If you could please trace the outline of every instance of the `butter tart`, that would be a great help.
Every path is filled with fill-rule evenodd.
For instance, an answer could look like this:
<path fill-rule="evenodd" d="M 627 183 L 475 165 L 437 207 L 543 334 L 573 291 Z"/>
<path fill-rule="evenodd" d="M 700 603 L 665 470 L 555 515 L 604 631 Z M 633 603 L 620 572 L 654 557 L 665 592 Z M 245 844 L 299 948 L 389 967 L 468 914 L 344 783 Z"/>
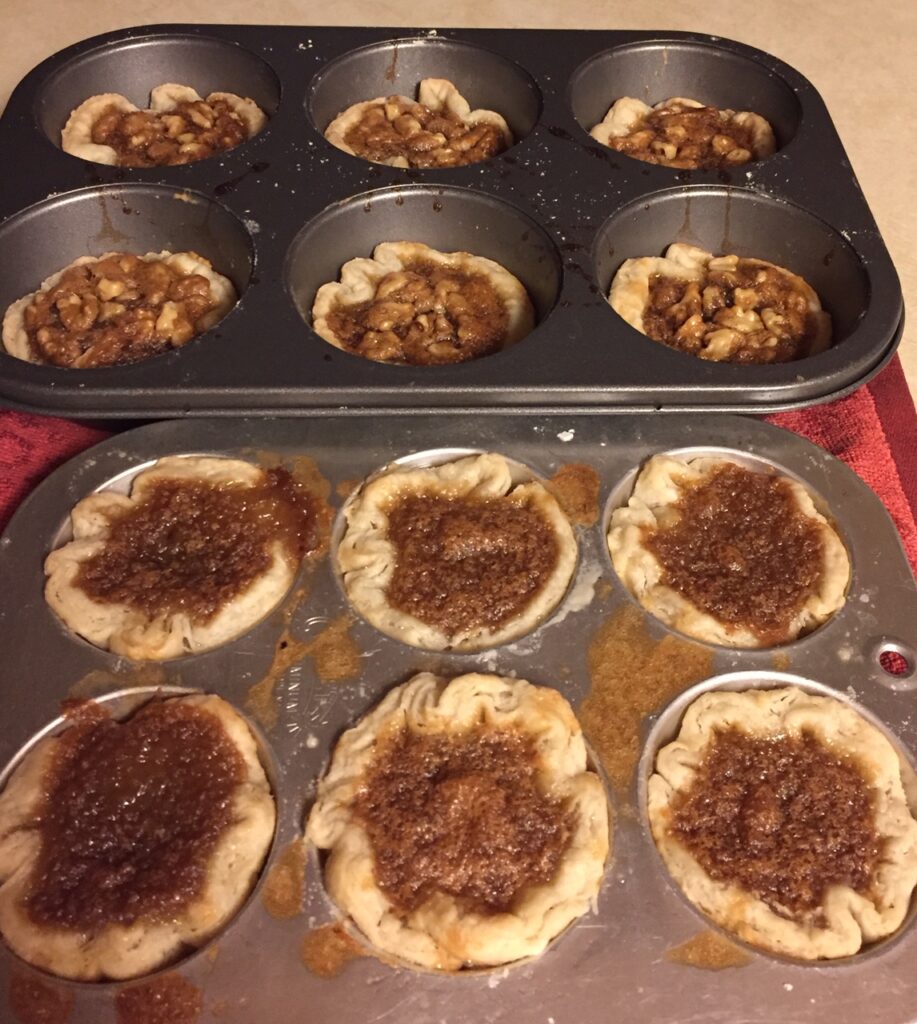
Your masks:
<path fill-rule="evenodd" d="M 46 279 L 39 289 L 13 302 L 4 314 L 1 342 L 8 353 L 22 360 L 59 367 L 82 369 L 134 363 L 181 347 L 219 322 L 235 304 L 238 297 L 231 281 L 214 270 L 208 260 L 192 252 L 175 253 L 164 251 L 140 256 L 123 252 L 108 252 L 99 257 L 83 256 Z"/>
<path fill-rule="evenodd" d="M 808 960 L 848 956 L 896 931 L 905 917 L 917 879 L 917 827 L 907 793 L 914 794 L 913 773 L 883 734 L 847 704 L 790 687 L 739 692 L 719 691 L 704 693 L 687 709 L 677 738 L 659 751 L 647 793 L 647 809 L 654 839 L 670 873 L 690 901 L 718 924 L 747 942 L 769 951 Z"/>
<path fill-rule="evenodd" d="M 420 242 L 388 242 L 377 245 L 371 258 L 356 258 L 343 265 L 339 281 L 320 286 L 312 308 L 313 328 L 318 335 L 337 348 L 376 361 L 405 365 L 441 365 L 462 362 L 489 355 L 521 340 L 534 328 L 534 308 L 523 284 L 500 264 L 487 258 L 463 252 L 443 253 Z"/>
<path fill-rule="evenodd" d="M 62 132 L 61 143 L 64 152 L 95 163 L 128 167 L 155 167 L 185 164 L 202 160 L 235 147 L 260 132 L 268 119 L 254 101 L 228 92 L 212 92 L 204 99 L 190 86 L 167 82 L 156 87 L 150 93 L 150 108 L 142 111 L 121 94 L 107 93 L 90 97 L 73 110 Z"/>
<path fill-rule="evenodd" d="M 348 598 L 359 612 L 379 630 L 407 644 L 428 649 L 478 650 L 508 642 L 530 631 L 553 612 L 565 594 L 576 565 L 577 547 L 572 528 L 553 495 L 538 481 L 515 482 L 511 467 L 502 456 L 493 453 L 472 456 L 429 468 L 391 467 L 365 484 L 344 509 L 346 527 L 335 556 Z"/>
<path fill-rule="evenodd" d="M 694 169 L 720 169 L 738 166 L 770 156 L 776 151 L 776 143 L 772 127 L 762 116 L 752 112 L 716 108 L 685 97 L 674 97 L 651 106 L 634 97 L 622 97 L 612 105 L 602 122 L 591 129 L 590 134 L 598 141 L 632 158 L 673 168 Z"/>
<path fill-rule="evenodd" d="M 284 469 L 264 469 L 243 461 L 224 458 L 181 456 L 163 458 L 134 477 L 129 495 L 104 490 L 82 499 L 71 511 L 72 540 L 47 555 L 45 597 L 51 608 L 71 630 L 99 647 L 136 660 L 161 660 L 207 650 L 238 637 L 258 622 L 286 595 L 303 559 L 317 544 L 317 506 L 315 497 Z"/>
<path fill-rule="evenodd" d="M 843 606 L 850 575 L 849 556 L 837 533 L 798 481 L 771 472 L 751 470 L 722 457 L 700 457 L 683 461 L 664 455 L 653 456 L 640 471 L 627 505 L 613 511 L 607 541 L 614 568 L 624 585 L 646 610 L 676 630 L 703 641 L 748 649 L 786 643 L 816 628 Z"/>
<path fill-rule="evenodd" d="M 830 315 L 822 310 L 818 295 L 802 277 L 767 261 L 734 255 L 715 256 L 695 246 L 676 243 L 669 246 L 664 257 L 644 257 L 626 260 L 614 275 L 608 299 L 614 310 L 631 326 L 653 340 L 704 360 L 759 364 L 788 362 L 814 355 L 830 347 L 832 331 Z"/>
<path fill-rule="evenodd" d="M 157 969 L 207 941 L 236 913 L 251 891 L 274 836 L 275 802 L 248 725 L 227 703 L 216 696 L 193 695 L 149 702 L 124 721 L 114 721 L 103 706 L 89 702 L 67 712 L 71 720 L 61 733 L 41 740 L 23 759 L 0 795 L 0 932 L 14 952 L 32 965 L 62 977 L 86 981 L 132 978 Z"/>
<path fill-rule="evenodd" d="M 609 850 L 608 809 L 601 781 L 589 767 L 581 729 L 567 702 L 556 690 L 494 675 L 467 674 L 448 681 L 424 672 L 388 693 L 380 704 L 340 738 L 307 823 L 306 837 L 328 854 L 324 880 L 330 896 L 376 949 L 424 968 L 453 971 L 468 966 L 500 965 L 541 953 L 551 940 L 588 910 L 597 896 Z"/>
<path fill-rule="evenodd" d="M 498 112 L 482 109 L 474 110 L 449 80 L 431 78 L 420 81 L 417 103 L 406 96 L 394 95 L 356 103 L 337 116 L 325 130 L 325 137 L 338 149 L 371 162 L 397 167 L 437 168 L 461 166 L 482 161 L 501 152 L 513 144 L 513 136 L 504 118 Z"/>

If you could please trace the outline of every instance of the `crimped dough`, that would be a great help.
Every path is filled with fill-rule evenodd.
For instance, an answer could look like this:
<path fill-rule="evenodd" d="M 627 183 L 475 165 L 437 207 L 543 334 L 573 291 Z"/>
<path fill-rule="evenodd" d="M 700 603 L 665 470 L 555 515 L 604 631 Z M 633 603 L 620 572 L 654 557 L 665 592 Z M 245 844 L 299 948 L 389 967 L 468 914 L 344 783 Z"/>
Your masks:
<path fill-rule="evenodd" d="M 590 908 L 598 893 L 609 848 L 608 810 L 601 781 L 589 768 L 581 729 L 569 705 L 557 691 L 520 680 L 474 673 L 445 681 L 425 671 L 387 694 L 382 702 L 339 740 L 327 776 L 319 783 L 318 798 L 309 817 L 306 835 L 318 848 L 331 850 L 325 868 L 325 884 L 332 898 L 378 949 L 429 969 L 452 970 L 475 965 L 499 965 L 543 952 L 549 941 Z M 439 893 L 405 917 L 396 910 L 375 883 L 372 848 L 365 832 L 349 808 L 372 762 L 378 738 L 402 726 L 420 732 L 459 735 L 482 724 L 496 728 L 517 728 L 533 738 L 540 756 L 540 779 L 545 792 L 577 809 L 577 826 L 553 880 L 523 891 L 512 913 L 485 915 L 463 910 L 454 899 Z"/>
<path fill-rule="evenodd" d="M 207 259 L 193 252 L 173 253 L 167 250 L 155 253 L 151 252 L 138 258 L 145 262 L 162 261 L 178 274 L 203 276 L 209 281 L 212 298 L 216 301 L 215 307 L 202 317 L 199 322 L 201 326 L 198 336 L 212 327 L 222 319 L 237 302 L 236 289 L 228 278 L 215 271 Z M 25 311 L 37 295 L 50 291 L 67 271 L 75 267 L 104 260 L 118 254 L 114 250 L 98 256 L 82 256 L 45 279 L 37 290 L 11 303 L 4 316 L 2 328 L 2 343 L 8 353 L 22 360 L 35 362 L 24 320 Z"/>
<path fill-rule="evenodd" d="M 106 145 L 97 144 L 92 141 L 92 128 L 103 112 L 113 105 L 122 112 L 131 112 L 140 110 L 124 96 L 116 93 L 105 93 L 88 98 L 73 110 L 61 134 L 62 149 L 69 154 L 93 162 L 116 166 L 119 160 L 117 150 Z M 209 103 L 222 100 L 237 113 L 245 124 L 250 138 L 261 131 L 267 120 L 266 115 L 254 101 L 228 92 L 212 92 L 204 100 Z M 151 90 L 149 111 L 163 113 L 175 109 L 181 102 L 201 102 L 202 98 L 192 87 L 173 83 L 164 83 Z"/>
<path fill-rule="evenodd" d="M 104 548 L 111 516 L 140 503 L 158 480 L 179 480 L 256 485 L 263 477 L 263 469 L 246 462 L 221 457 L 165 457 L 134 477 L 130 497 L 110 491 L 95 493 L 80 501 L 71 512 L 73 540 L 50 553 L 45 562 L 45 596 L 49 605 L 70 629 L 97 646 L 136 660 L 162 660 L 211 649 L 239 636 L 263 618 L 286 594 L 298 569 L 287 556 L 279 539 L 272 547 L 272 563 L 268 570 L 222 607 L 207 623 L 195 623 L 184 610 L 150 617 L 142 610 L 127 604 L 98 602 L 74 584 L 80 566 Z"/>
<path fill-rule="evenodd" d="M 428 649 L 478 650 L 507 642 L 532 630 L 553 611 L 564 595 L 576 565 L 577 547 L 572 528 L 552 495 L 538 481 L 514 485 L 510 468 L 504 457 L 490 452 L 427 468 L 393 467 L 363 486 L 356 498 L 345 508 L 347 526 L 337 551 L 337 560 L 347 595 L 358 611 L 379 630 L 405 643 Z M 390 605 L 385 594 L 396 564 L 396 552 L 387 535 L 387 506 L 398 494 L 433 493 L 459 497 L 503 498 L 514 503 L 533 502 L 553 531 L 558 545 L 557 564 L 526 608 L 494 631 L 481 626 L 452 635 Z"/>
<path fill-rule="evenodd" d="M 338 306 L 350 306 L 370 301 L 375 297 L 378 285 L 388 274 L 400 272 L 413 263 L 428 263 L 448 266 L 464 273 L 484 275 L 504 305 L 507 316 L 507 328 L 503 348 L 516 343 L 532 331 L 535 321 L 534 309 L 524 285 L 500 264 L 490 259 L 465 252 L 443 253 L 422 243 L 402 241 L 380 243 L 374 248 L 372 258 L 357 257 L 342 266 L 339 282 L 324 283 L 317 291 L 312 310 L 314 331 L 327 342 L 344 351 L 350 351 L 334 332 L 326 317 Z"/>
<path fill-rule="evenodd" d="M 698 109 L 707 105 L 698 101 L 683 97 L 673 97 L 651 106 L 636 98 L 623 96 L 610 107 L 604 119 L 590 130 L 590 135 L 604 145 L 610 145 L 610 139 L 629 135 L 641 120 L 653 111 L 664 110 L 676 105 Z M 728 115 L 730 121 L 743 127 L 750 127 L 752 132 L 752 160 L 759 160 L 771 155 L 776 151 L 776 142 L 772 127 L 766 119 L 755 113 L 746 111 L 738 112 L 723 109 L 722 113 Z"/>
<path fill-rule="evenodd" d="M 626 587 L 648 611 L 674 629 L 703 641 L 735 647 L 751 648 L 765 646 L 760 637 L 749 629 L 724 623 L 703 611 L 680 593 L 662 583 L 663 569 L 654 555 L 643 544 L 643 529 L 657 527 L 672 520 L 671 506 L 681 497 L 686 486 L 700 481 L 729 459 L 721 457 L 701 457 L 683 461 L 664 455 L 655 455 L 641 469 L 628 504 L 613 512 L 607 540 L 614 568 Z M 785 477 L 801 512 L 820 525 L 824 548 L 824 562 L 819 585 L 790 623 L 781 642 L 788 642 L 820 625 L 843 606 L 850 575 L 850 563 L 846 548 L 831 525 L 816 508 L 807 490 L 797 481 Z"/>
<path fill-rule="evenodd" d="M 708 271 L 726 271 L 734 269 L 741 257 L 734 255 L 716 256 L 698 247 L 681 243 L 672 243 L 663 257 L 642 257 L 625 260 L 614 276 L 608 298 L 613 309 L 632 327 L 644 334 L 644 315 L 648 307 L 650 277 L 657 275 L 688 281 L 704 280 Z M 790 280 L 806 299 L 808 310 L 815 317 L 817 330 L 805 355 L 814 355 L 829 348 L 832 332 L 830 315 L 822 310 L 818 295 L 804 279 L 788 270 L 763 260 L 742 257 L 743 262 L 774 269 Z M 696 353 L 697 357 L 713 361 L 725 361 L 742 346 L 743 338 L 741 317 L 736 315 L 737 330 L 728 326 L 718 329 L 711 328 L 705 337 L 703 347 Z"/>
<path fill-rule="evenodd" d="M 471 127 L 480 124 L 492 124 L 502 132 L 507 148 L 513 144 L 513 136 L 504 118 L 498 113 L 485 109 L 471 110 L 470 105 L 449 80 L 431 78 L 422 80 L 419 85 L 417 102 L 436 113 L 447 112 L 459 118 Z M 366 110 L 377 105 L 384 105 L 390 97 L 379 97 L 353 104 L 332 120 L 324 132 L 325 138 L 337 148 L 351 155 L 366 159 L 355 152 L 345 141 L 346 135 L 362 118 Z M 394 167 L 407 168 L 411 165 L 406 157 L 399 155 L 375 162 Z M 408 97 L 399 95 L 394 98 L 409 104 L 415 102 Z"/>
<path fill-rule="evenodd" d="M 0 795 L 0 931 L 14 952 L 31 964 L 63 977 L 88 981 L 137 977 L 167 964 L 189 947 L 200 947 L 235 914 L 250 892 L 272 841 L 275 821 L 274 799 L 249 728 L 229 704 L 216 696 L 197 695 L 177 698 L 217 717 L 246 764 L 246 776 L 233 795 L 234 820 L 222 835 L 209 860 L 202 894 L 168 923 L 139 920 L 130 925 L 111 924 L 94 934 L 34 923 L 20 905 L 41 846 L 34 824 L 44 793 L 44 779 L 59 741 L 55 736 L 41 741 L 23 760 Z"/>
<path fill-rule="evenodd" d="M 906 795 L 914 776 L 882 733 L 844 703 L 790 688 L 741 692 L 717 691 L 703 694 L 687 710 L 677 739 L 657 753 L 656 772 L 648 782 L 648 813 L 655 841 L 670 873 L 690 900 L 717 923 L 748 942 L 774 952 L 805 959 L 834 958 L 854 954 L 865 944 L 892 934 L 903 922 L 917 878 L 917 827 Z M 876 797 L 876 832 L 885 841 L 878 869 L 873 900 L 844 885 L 829 888 L 822 905 L 824 923 L 814 916 L 799 921 L 779 914 L 741 887 L 712 880 L 680 841 L 668 834 L 674 793 L 689 790 L 715 730 L 737 727 L 754 736 L 797 736 L 808 730 L 835 752 L 855 757 Z"/>

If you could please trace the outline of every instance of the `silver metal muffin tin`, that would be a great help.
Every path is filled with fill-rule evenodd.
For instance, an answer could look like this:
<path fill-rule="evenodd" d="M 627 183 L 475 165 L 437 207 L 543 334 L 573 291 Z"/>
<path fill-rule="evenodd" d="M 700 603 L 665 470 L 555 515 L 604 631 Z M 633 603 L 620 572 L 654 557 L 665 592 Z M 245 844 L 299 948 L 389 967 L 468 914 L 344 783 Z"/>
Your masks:
<path fill-rule="evenodd" d="M 0 174 L 0 312 L 78 256 L 122 248 L 139 252 L 193 248 L 235 283 L 241 300 L 217 327 L 180 349 L 134 365 L 82 370 L 33 365 L 0 352 L 0 398 L 11 405 L 68 416 L 167 417 L 182 415 L 330 414 L 341 408 L 559 408 L 765 411 L 827 401 L 867 381 L 891 357 L 903 327 L 903 306 L 898 278 L 824 103 L 811 82 L 771 54 L 700 33 L 610 31 L 606 32 L 195 25 L 134 27 L 89 39 L 50 57 L 22 79 L 0 121 L 0 147 L 16 156 Z M 335 349 L 311 331 L 311 308 L 318 285 L 336 279 L 345 260 L 369 254 L 379 241 L 416 240 L 446 251 L 465 249 L 501 262 L 527 285 L 539 323 L 521 343 L 493 356 L 454 366 L 408 367 L 381 364 Z M 644 338 L 613 312 L 605 299 L 615 270 L 626 258 L 660 254 L 673 240 L 769 260 L 801 274 L 815 289 L 834 319 L 834 346 L 799 363 L 747 367 L 699 360 Z M 151 87 L 170 81 L 250 95 L 271 115 L 267 127 L 252 140 L 207 161 L 172 168 L 126 169 L 85 162 L 60 151 L 60 132 L 71 110 L 91 95 L 115 90 L 145 107 Z M 354 102 L 394 93 L 414 94 L 421 77 L 450 77 L 472 104 L 503 112 L 518 141 L 509 151 L 479 164 L 445 170 L 405 170 L 370 164 L 335 149 L 321 134 L 333 117 Z M 779 148 L 771 158 L 726 171 L 681 171 L 637 161 L 599 144 L 587 133 L 624 94 L 657 102 L 676 95 L 764 115 L 774 126 Z"/>
<path fill-rule="evenodd" d="M 793 434 L 750 419 L 706 416 L 668 417 L 550 415 L 465 417 L 444 414 L 435 418 L 350 416 L 292 420 L 203 420 L 158 423 L 111 438 L 58 469 L 23 503 L 0 542 L 0 651 L 5 714 L 0 735 L 0 766 L 59 714 L 59 704 L 79 681 L 110 673 L 110 691 L 152 682 L 149 674 L 68 634 L 44 603 L 42 561 L 48 550 L 66 536 L 68 511 L 80 498 L 113 482 L 122 489 L 138 468 L 166 454 L 213 453 L 256 459 L 264 452 L 313 458 L 332 485 L 354 484 L 392 460 L 427 452 L 432 460 L 468 449 L 498 451 L 548 478 L 562 465 L 580 461 L 595 467 L 602 480 L 601 503 L 617 504 L 635 467 L 654 453 L 728 451 L 768 462 L 806 482 L 835 520 L 852 556 L 853 576 L 847 603 L 833 620 L 809 636 L 779 649 L 785 674 L 775 673 L 775 652 L 712 648 L 714 673 L 746 673 L 718 685 L 771 685 L 793 681 L 848 700 L 885 725 L 910 757 L 917 748 L 913 711 L 917 684 L 917 590 L 892 522 L 875 495 L 841 462 Z M 628 793 L 615 793 L 614 852 L 595 911 L 576 922 L 541 958 L 505 969 L 446 976 L 387 966 L 372 958 L 355 960 L 334 980 L 315 977 L 300 961 L 300 943 L 309 929 L 333 920 L 314 855 L 308 864 L 306 909 L 294 919 L 279 921 L 268 916 L 258 892 L 213 943 L 174 967 L 204 992 L 204 1021 L 359 1022 L 562 1024 L 672 1024 L 689 1021 L 799 1024 L 817 1021 L 896 1024 L 917 1021 L 917 931 L 908 924 L 890 941 L 838 964 L 801 964 L 754 952 L 750 965 L 717 973 L 670 963 L 666 952 L 710 925 L 682 897 L 660 863 L 638 805 L 636 778 Z M 423 668 L 450 676 L 473 669 L 509 674 L 556 687 L 577 707 L 588 691 L 587 648 L 599 624 L 629 599 L 614 576 L 603 538 L 608 508 L 594 528 L 577 528 L 580 556 L 576 579 L 559 610 L 541 628 L 511 645 L 472 655 L 423 653 L 384 636 L 357 617 L 351 632 L 364 657 L 360 678 L 344 683 L 320 683 L 309 660 L 291 667 L 277 685 L 278 724 L 263 736 L 278 803 L 278 832 L 270 863 L 297 836 L 336 738 L 389 689 Z M 215 651 L 162 664 L 164 684 L 216 692 L 241 708 L 251 686 L 265 676 L 283 628 L 283 605 L 243 637 Z M 311 573 L 307 596 L 291 615 L 292 635 L 306 640 L 349 609 L 329 557 Z M 73 984 L 41 976 L 50 985 L 75 991 L 74 1024 L 112 1024 L 118 984 Z M 0 1019 L 6 1019 L 4 997 L 10 972 L 38 975 L 3 947 L 0 951 Z M 675 732 L 682 705 L 676 702 L 652 735 L 653 749 Z M 903 651 L 909 671 L 895 678 L 877 660 L 884 649 Z M 667 629 L 648 617 L 649 634 L 659 639 Z M 646 740 L 657 716 L 643 723 Z"/>

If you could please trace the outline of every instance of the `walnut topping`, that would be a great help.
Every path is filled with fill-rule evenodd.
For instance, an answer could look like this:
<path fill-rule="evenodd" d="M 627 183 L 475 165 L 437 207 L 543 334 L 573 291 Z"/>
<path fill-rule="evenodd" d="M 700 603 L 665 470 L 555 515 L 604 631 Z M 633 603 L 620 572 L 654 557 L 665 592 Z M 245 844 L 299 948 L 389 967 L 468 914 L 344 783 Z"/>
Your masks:
<path fill-rule="evenodd" d="M 673 168 L 702 169 L 726 168 L 745 164 L 768 154 L 757 152 L 755 125 L 735 111 L 708 106 L 697 106 L 675 99 L 658 105 L 636 121 L 625 135 L 608 137 L 607 143 L 610 147 L 636 159 Z"/>
<path fill-rule="evenodd" d="M 237 111 L 223 99 L 201 100 L 179 103 L 171 110 L 161 113 L 150 110 L 136 111 L 123 111 L 113 104 L 105 109 L 92 126 L 90 140 L 94 143 L 111 147 L 118 155 L 118 165 L 128 167 L 147 167 L 180 165 L 208 158 L 216 153 L 233 148 L 249 137 L 248 127 Z"/>
<path fill-rule="evenodd" d="M 469 124 L 449 110 L 435 112 L 426 106 L 397 96 L 391 96 L 384 101 L 368 107 L 358 122 L 345 133 L 344 142 L 356 155 L 373 162 L 385 162 L 394 157 L 403 157 L 412 168 L 453 167 L 479 162 L 502 152 L 507 146 L 500 127 L 490 123 Z"/>
<path fill-rule="evenodd" d="M 643 329 L 647 336 L 668 346 L 709 360 L 745 363 L 771 363 L 792 361 L 809 355 L 820 337 L 826 315 L 811 305 L 802 280 L 784 269 L 759 260 L 726 256 L 710 260 L 702 277 L 696 280 L 688 280 L 663 274 L 652 274 L 649 279 L 649 296 L 643 319 Z"/>
<path fill-rule="evenodd" d="M 401 270 L 386 274 L 378 284 L 374 298 L 364 303 L 336 306 L 327 317 L 328 324 L 345 349 L 377 361 L 414 365 L 436 365 L 462 362 L 490 354 L 500 349 L 506 340 L 509 319 L 505 304 L 485 274 L 467 272 L 442 264 L 411 262 Z"/>
<path fill-rule="evenodd" d="M 183 273 L 163 259 L 144 259 L 129 253 L 113 253 L 103 258 L 66 269 L 52 288 L 36 293 L 24 311 L 23 320 L 32 354 L 36 362 L 65 367 L 86 368 L 133 363 L 183 345 L 211 325 L 209 315 L 218 305 L 207 276 Z"/>

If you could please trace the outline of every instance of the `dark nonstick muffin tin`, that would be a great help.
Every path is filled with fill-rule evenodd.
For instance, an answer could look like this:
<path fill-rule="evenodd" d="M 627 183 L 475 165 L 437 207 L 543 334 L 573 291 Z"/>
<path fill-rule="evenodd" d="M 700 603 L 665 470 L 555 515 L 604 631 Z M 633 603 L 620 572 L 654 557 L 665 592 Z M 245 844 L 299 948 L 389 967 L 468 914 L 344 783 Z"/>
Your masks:
<path fill-rule="evenodd" d="M 90 39 L 47 59 L 19 84 L 0 123 L 0 143 L 6 154 L 0 210 L 0 310 L 81 254 L 192 248 L 234 280 L 241 300 L 223 322 L 184 348 L 131 366 L 78 371 L 37 366 L 0 354 L 0 398 L 13 406 L 73 416 L 151 417 L 248 413 L 314 414 L 339 410 L 501 408 L 773 410 L 825 401 L 863 384 L 890 358 L 902 330 L 903 308 L 898 279 L 821 97 L 800 74 L 762 51 L 712 37 L 685 33 L 378 29 L 177 25 L 125 30 Z M 328 346 L 308 325 L 317 285 L 337 278 L 341 264 L 387 240 L 422 241 L 446 251 L 464 249 L 498 260 L 523 281 L 532 296 L 539 324 L 520 344 L 489 357 L 456 366 L 417 368 L 378 364 Z M 652 342 L 624 323 L 605 301 L 611 278 L 624 258 L 659 254 L 675 240 L 773 261 L 800 274 L 815 288 L 833 319 L 835 343 L 828 351 L 798 362 L 769 367 L 707 363 Z M 84 162 L 59 150 L 59 133 L 71 109 L 90 95 L 114 90 L 145 107 L 151 88 L 167 80 L 251 96 L 271 117 L 257 137 L 219 157 L 176 168 L 121 169 Z M 393 93 L 414 94 L 421 77 L 449 77 L 472 104 L 501 111 L 518 141 L 509 151 L 483 163 L 448 170 L 404 170 L 374 165 L 336 150 L 321 135 L 328 122 L 351 103 Z M 655 102 L 678 94 L 765 116 L 774 126 L 779 151 L 765 160 L 727 171 L 678 171 L 633 160 L 594 142 L 587 132 L 623 94 Z"/>

